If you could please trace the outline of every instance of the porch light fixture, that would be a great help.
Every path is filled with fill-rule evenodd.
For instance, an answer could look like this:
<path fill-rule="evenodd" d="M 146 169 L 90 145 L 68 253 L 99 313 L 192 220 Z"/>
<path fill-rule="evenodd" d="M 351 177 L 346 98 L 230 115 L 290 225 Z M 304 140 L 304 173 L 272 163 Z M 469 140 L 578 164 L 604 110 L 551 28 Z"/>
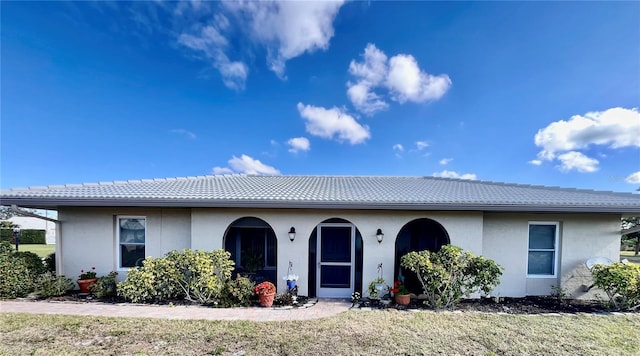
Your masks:
<path fill-rule="evenodd" d="M 20 231 L 21 231 L 19 226 L 17 225 L 16 224 L 13 228 L 14 239 L 15 245 L 15 250 L 18 251 L 19 249 Z"/>
<path fill-rule="evenodd" d="M 291 227 L 289 232 L 288 233 L 289 238 L 291 242 L 293 242 L 295 238 L 296 232 L 294 227 Z"/>
<path fill-rule="evenodd" d="M 381 229 L 379 228 L 376 233 L 376 237 L 379 244 L 383 241 L 384 235 Z"/>

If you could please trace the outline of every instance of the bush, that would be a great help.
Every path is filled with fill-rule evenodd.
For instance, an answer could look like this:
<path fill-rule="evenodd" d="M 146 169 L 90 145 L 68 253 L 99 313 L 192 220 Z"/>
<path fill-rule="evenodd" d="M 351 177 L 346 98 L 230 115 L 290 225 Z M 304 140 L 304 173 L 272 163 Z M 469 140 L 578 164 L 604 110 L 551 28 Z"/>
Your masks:
<path fill-rule="evenodd" d="M 46 230 L 28 229 L 22 229 L 20 232 L 20 237 L 19 244 L 46 244 Z M 6 241 L 12 244 L 15 244 L 14 234 L 12 229 L 2 229 L 2 232 L 0 236 L 1 241 Z"/>
<path fill-rule="evenodd" d="M 24 260 L 17 258 L 11 254 L 4 253 L 0 253 L 0 298 L 11 298 L 24 297 L 33 291 L 35 283 L 33 278 Z"/>
<path fill-rule="evenodd" d="M 492 260 L 479 256 L 475 256 L 469 252 L 464 252 L 459 246 L 445 245 L 438 252 L 422 251 L 409 253 L 401 257 L 401 265 L 415 273 L 423 287 L 423 291 L 427 298 L 424 302 L 433 308 L 452 308 L 464 297 L 469 297 L 472 293 L 481 292 L 487 294 L 498 285 L 503 268 Z"/>
<path fill-rule="evenodd" d="M 64 276 L 57 276 L 53 273 L 49 272 L 45 272 L 40 278 L 38 284 L 39 284 L 40 294 L 43 297 L 61 296 L 66 294 L 66 293 L 74 288 L 74 283 L 71 279 Z"/>
<path fill-rule="evenodd" d="M 111 271 L 108 275 L 100 277 L 90 288 L 91 293 L 92 293 L 98 298 L 112 298 L 116 296 L 117 287 L 116 278 L 118 273 L 115 271 Z"/>
<path fill-rule="evenodd" d="M 55 252 L 54 252 L 50 254 L 44 259 L 44 263 L 46 267 L 49 272 L 56 273 L 56 267 Z"/>
<path fill-rule="evenodd" d="M 223 295 L 224 285 L 230 281 L 234 266 L 234 262 L 230 260 L 230 253 L 224 250 L 218 250 L 209 252 L 200 250 L 194 250 L 186 249 L 182 251 L 173 251 L 168 253 L 166 258 L 174 263 L 177 273 L 177 282 L 185 296 L 185 299 L 203 304 L 216 303 L 220 301 Z"/>
<path fill-rule="evenodd" d="M 225 285 L 219 305 L 225 307 L 249 306 L 252 300 L 255 296 L 254 289 L 254 283 L 246 277 L 238 276 L 237 279 L 227 281 Z"/>
<path fill-rule="evenodd" d="M 143 266 L 130 269 L 125 280 L 117 284 L 117 295 L 121 296 L 135 303 L 157 302 L 161 302 L 182 297 L 180 288 L 177 284 L 177 271 L 173 263 L 165 258 L 156 258 L 148 257 L 143 261 Z"/>
<path fill-rule="evenodd" d="M 230 253 L 224 250 L 206 251 L 184 249 L 186 250 L 169 252 L 164 258 L 146 258 L 141 267 L 131 269 L 125 280 L 117 285 L 117 294 L 134 302 L 163 302 L 174 299 L 183 298 L 190 301 L 205 304 L 215 304 L 228 306 L 248 304 L 250 282 L 245 279 L 232 280 L 231 277 L 234 266 L 234 262 L 230 258 Z"/>
<path fill-rule="evenodd" d="M 34 280 L 36 280 L 43 274 L 47 272 L 47 269 L 43 262 L 42 258 L 36 254 L 32 252 L 28 251 L 20 251 L 18 252 L 13 252 L 13 256 L 23 260 L 27 266 Z"/>
<path fill-rule="evenodd" d="M 620 310 L 637 309 L 640 305 L 640 266 L 631 264 L 625 264 L 618 262 L 610 265 L 596 264 L 591 271 L 594 279 L 594 284 L 605 291 L 609 297 L 611 302 L 615 308 Z"/>
<path fill-rule="evenodd" d="M 46 270 L 41 258 L 34 253 L 30 252 L 14 252 L 12 246 L 7 242 L 1 242 L 0 247 L 0 298 L 10 298 L 23 297 L 27 295 L 35 289 L 36 283 L 40 277 Z"/>

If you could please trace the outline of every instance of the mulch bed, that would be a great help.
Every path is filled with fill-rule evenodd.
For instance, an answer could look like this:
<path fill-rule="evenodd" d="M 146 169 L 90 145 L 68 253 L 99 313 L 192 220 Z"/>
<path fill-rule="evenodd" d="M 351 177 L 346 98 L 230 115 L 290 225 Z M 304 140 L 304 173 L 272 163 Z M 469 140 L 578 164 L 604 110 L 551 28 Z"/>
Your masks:
<path fill-rule="evenodd" d="M 497 300 L 489 298 L 475 299 L 468 299 L 463 301 L 454 307 L 453 311 L 472 312 L 504 313 L 513 314 L 534 314 L 557 313 L 604 313 L 612 311 L 606 305 L 598 301 L 566 300 L 561 300 L 551 297 L 525 297 L 523 298 L 501 298 Z M 377 309 L 382 309 L 393 308 L 399 310 L 432 310 L 424 304 L 422 300 L 412 299 L 411 303 L 407 306 L 400 306 L 391 301 L 364 298 L 360 303 L 354 304 L 354 308 Z"/>

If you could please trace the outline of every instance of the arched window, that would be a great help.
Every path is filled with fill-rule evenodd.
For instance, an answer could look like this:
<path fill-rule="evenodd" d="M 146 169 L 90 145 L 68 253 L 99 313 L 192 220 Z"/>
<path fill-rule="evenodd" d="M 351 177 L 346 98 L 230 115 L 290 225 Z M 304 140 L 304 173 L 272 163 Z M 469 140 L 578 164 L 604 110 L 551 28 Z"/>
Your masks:
<path fill-rule="evenodd" d="M 236 272 L 246 276 L 258 283 L 267 280 L 275 284 L 277 283 L 277 241 L 276 236 L 272 228 L 264 221 L 258 218 L 252 217 L 245 217 L 237 220 L 232 223 L 227 230 L 224 241 L 225 250 L 231 253 L 231 258 L 236 262 Z"/>
<path fill-rule="evenodd" d="M 401 257 L 410 252 L 416 251 L 417 252 L 426 250 L 435 252 L 439 251 L 442 246 L 450 243 L 449 237 L 446 231 L 442 225 L 435 221 L 427 218 L 421 218 L 412 221 L 403 226 L 396 239 L 395 248 L 395 259 L 394 280 L 401 279 L 409 291 L 416 294 L 422 294 L 422 287 L 414 273 L 405 269 L 400 267 Z"/>

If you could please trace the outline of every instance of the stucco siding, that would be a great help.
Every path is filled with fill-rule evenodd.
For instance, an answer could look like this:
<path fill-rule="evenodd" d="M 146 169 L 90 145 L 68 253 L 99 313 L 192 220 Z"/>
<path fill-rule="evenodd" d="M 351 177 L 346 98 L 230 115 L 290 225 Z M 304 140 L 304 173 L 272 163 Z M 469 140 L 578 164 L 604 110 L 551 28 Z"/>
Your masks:
<path fill-rule="evenodd" d="M 59 210 L 59 219 L 62 223 L 61 232 L 58 242 L 59 255 L 63 256 L 59 272 L 73 279 L 79 275 L 81 270 L 86 270 L 95 267 L 99 275 L 104 275 L 116 269 L 119 273 L 119 280 L 126 278 L 126 269 L 118 269 L 118 244 L 116 236 L 116 216 L 124 215 L 133 216 L 146 216 L 146 224 L 145 256 L 161 257 L 170 250 L 190 247 L 190 216 L 189 209 L 146 209 L 124 208 L 68 208 Z"/>
<path fill-rule="evenodd" d="M 595 256 L 604 256 L 616 261 L 619 257 L 620 215 L 594 214 L 530 214 L 486 213 L 484 217 L 484 255 L 494 260 L 505 268 L 500 284 L 494 291 L 494 295 L 517 297 L 528 295 L 549 295 L 552 291 L 552 287 L 559 285 L 574 298 L 593 298 L 593 293 L 587 294 L 582 291 L 582 285 L 590 285 L 592 282 L 591 273 L 584 268 L 584 262 L 589 258 Z M 527 277 L 528 233 L 528 222 L 541 222 L 559 222 L 559 238 L 557 274 L 553 277 Z"/>
<path fill-rule="evenodd" d="M 484 214 L 484 223 L 483 254 L 487 258 L 492 259 L 505 268 L 502 275 L 500 284 L 491 294 L 497 296 L 521 297 L 526 295 L 526 283 L 527 235 L 527 220 L 519 216 L 508 214 Z"/>
<path fill-rule="evenodd" d="M 620 215 L 593 215 L 574 216 L 564 221 L 563 228 L 563 240 L 561 258 L 561 284 L 564 291 L 570 294 L 572 298 L 585 299 L 594 299 L 597 293 L 606 300 L 606 295 L 603 291 L 596 288 L 591 289 L 587 294 L 582 286 L 590 286 L 593 282 L 591 274 L 585 266 L 585 261 L 589 258 L 597 256 L 607 257 L 615 262 L 619 260 L 620 252 Z"/>
<path fill-rule="evenodd" d="M 410 221 L 420 218 L 430 218 L 440 223 L 447 231 L 452 243 L 479 254 L 482 253 L 482 214 L 462 212 L 450 213 L 382 211 L 278 209 L 193 209 L 191 222 L 192 238 L 191 246 L 195 249 L 218 249 L 224 246 L 224 235 L 230 224 L 241 217 L 254 217 L 262 219 L 272 227 L 276 235 L 278 260 L 277 264 L 278 282 L 278 290 L 284 290 L 285 282 L 281 277 L 286 274 L 289 261 L 293 263 L 295 271 L 302 278 L 298 281 L 299 291 L 302 295 L 308 294 L 308 282 L 305 277 L 309 275 L 308 262 L 309 240 L 314 229 L 321 222 L 331 218 L 341 218 L 353 223 L 362 235 L 363 243 L 363 289 L 377 276 L 377 265 L 382 262 L 385 281 L 392 284 L 394 272 L 395 239 L 401 228 Z M 385 235 L 383 242 L 379 244 L 375 235 L 378 228 L 382 229 Z M 294 242 L 289 241 L 288 232 L 292 225 L 297 231 Z"/>

